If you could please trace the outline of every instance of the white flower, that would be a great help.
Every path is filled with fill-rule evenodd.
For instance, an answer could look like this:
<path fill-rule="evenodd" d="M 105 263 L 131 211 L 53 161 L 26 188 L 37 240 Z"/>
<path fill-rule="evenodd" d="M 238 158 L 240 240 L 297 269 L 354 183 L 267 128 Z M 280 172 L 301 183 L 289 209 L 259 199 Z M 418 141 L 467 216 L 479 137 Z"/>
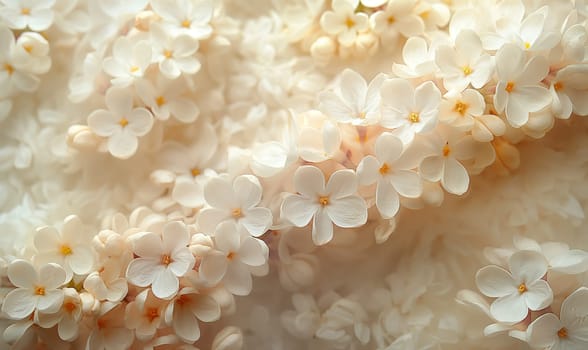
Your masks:
<path fill-rule="evenodd" d="M 505 111 L 507 119 L 512 126 L 517 128 L 522 126 L 529 120 L 529 113 L 538 111 L 550 104 L 551 98 L 548 90 L 539 84 L 547 75 L 549 68 L 547 60 L 542 56 L 534 56 L 527 63 L 525 57 L 525 52 L 521 49 L 511 44 L 506 44 L 496 53 L 496 70 L 499 81 L 496 87 L 496 92 L 494 96 L 494 106 L 498 112 Z"/>
<path fill-rule="evenodd" d="M 78 293 L 74 288 L 63 288 L 64 298 L 61 308 L 56 313 L 46 313 L 40 312 L 37 314 L 38 322 L 43 328 L 50 328 L 57 325 L 58 334 L 61 339 L 65 341 L 71 341 L 78 337 L 79 331 L 79 323 L 82 318 L 82 303 Z"/>
<path fill-rule="evenodd" d="M 585 287 L 580 287 L 566 298 L 562 304 L 559 319 L 555 314 L 551 313 L 544 314 L 540 316 L 529 325 L 526 332 L 529 345 L 534 348 L 540 349 L 577 350 L 588 348 L 588 324 L 586 320 L 588 316 L 588 289 Z"/>
<path fill-rule="evenodd" d="M 345 228 L 359 227 L 367 222 L 367 209 L 365 201 L 356 194 L 358 184 L 356 175 L 352 170 L 346 169 L 334 172 L 325 187 L 325 179 L 322 171 L 313 166 L 302 166 L 295 171 L 294 178 L 294 188 L 299 194 L 292 194 L 285 199 L 281 206 L 281 216 L 296 226 L 301 227 L 306 226 L 313 218 L 312 237 L 316 245 L 322 245 L 328 243 L 333 238 L 333 224 Z"/>
<path fill-rule="evenodd" d="M 360 0 L 362 5 L 369 8 L 376 8 L 382 6 L 387 3 L 388 0 Z"/>
<path fill-rule="evenodd" d="M 210 179 L 204 188 L 204 197 L 206 201 L 211 207 L 201 210 L 198 219 L 199 228 L 208 234 L 214 232 L 218 224 L 225 221 L 233 221 L 244 227 L 252 236 L 257 237 L 262 235 L 268 230 L 271 225 L 273 220 L 271 211 L 268 208 L 258 207 L 262 197 L 262 189 L 261 185 L 256 177 L 252 175 L 242 175 L 235 178 L 232 182 L 225 178 L 217 177 Z"/>
<path fill-rule="evenodd" d="M 205 39 L 211 35 L 212 29 L 209 23 L 212 18 L 214 8 L 212 2 L 207 0 L 196 1 L 186 0 L 155 0 L 150 2 L 153 9 L 163 20 L 163 24 L 171 30 L 175 34 L 187 34 L 198 40 Z"/>
<path fill-rule="evenodd" d="M 145 341 L 153 338 L 158 328 L 164 324 L 165 311 L 168 304 L 166 301 L 157 298 L 147 289 L 137 295 L 135 299 L 126 306 L 124 319 L 127 328 L 135 331 L 136 338 L 140 340 Z"/>
<path fill-rule="evenodd" d="M 502 119 L 493 114 L 484 114 L 486 104 L 482 95 L 477 90 L 467 89 L 460 93 L 451 92 L 446 94 L 443 99 L 440 106 L 439 120 L 444 123 L 458 130 L 465 132 L 471 131 L 473 138 L 480 142 L 489 142 L 493 140 L 495 136 L 500 136 L 504 134 L 506 130 L 506 126 Z"/>
<path fill-rule="evenodd" d="M 566 119 L 570 117 L 572 110 L 576 115 L 584 116 L 588 115 L 588 101 L 585 97 L 588 90 L 588 66 L 585 64 L 573 64 L 565 67 L 558 71 L 550 87 L 550 92 L 553 100 L 552 105 L 552 110 L 557 118 Z"/>
<path fill-rule="evenodd" d="M 548 283 L 543 279 L 548 269 L 547 261 L 541 254 L 534 251 L 523 251 L 514 252 L 509 260 L 509 266 L 510 272 L 500 267 L 492 265 L 480 269 L 476 275 L 476 283 L 481 292 L 486 296 L 496 298 L 491 305 L 490 312 L 499 322 L 515 323 L 523 320 L 530 310 L 535 311 L 541 310 L 549 306 L 553 300 L 553 293 Z"/>
<path fill-rule="evenodd" d="M 66 282 L 66 274 L 62 267 L 56 264 L 51 263 L 43 265 L 37 271 L 30 262 L 18 259 L 9 264 L 7 270 L 7 276 L 10 281 L 16 288 L 11 291 L 7 294 L 2 302 L 2 312 L 6 313 L 10 318 L 17 319 L 22 319 L 30 315 L 33 311 L 37 310 L 41 312 L 52 313 L 57 312 L 63 303 L 64 297 L 64 293 L 62 289 L 58 289 Z"/>
<path fill-rule="evenodd" d="M 351 46 L 354 42 L 358 34 L 368 29 L 369 26 L 367 14 L 363 13 L 354 13 L 359 3 L 359 0 L 332 0 L 332 11 L 328 11 L 324 12 L 320 19 L 320 24 L 322 28 L 326 33 L 337 36 L 338 41 L 344 46 Z"/>
<path fill-rule="evenodd" d="M 187 97 L 181 95 L 185 90 L 185 86 L 177 81 L 171 81 L 161 78 L 156 80 L 155 87 L 149 80 L 140 80 L 136 82 L 136 90 L 137 94 L 148 108 L 149 107 L 156 118 L 163 121 L 168 120 L 171 116 L 183 123 L 189 123 L 193 122 L 198 118 L 200 111 L 195 103 Z"/>
<path fill-rule="evenodd" d="M 165 317 L 166 323 L 171 324 L 177 336 L 181 338 L 184 342 L 193 343 L 200 338 L 200 329 L 198 324 L 198 320 L 205 322 L 212 322 L 218 320 L 221 315 L 221 311 L 219 303 L 212 297 L 206 294 L 199 293 L 195 288 L 185 287 L 180 290 L 174 299 L 168 306 L 165 313 Z"/>
<path fill-rule="evenodd" d="M 375 145 L 375 157 L 370 155 L 363 158 L 357 168 L 359 183 L 363 185 L 368 185 L 377 181 L 376 194 L 376 205 L 383 218 L 390 218 L 395 216 L 398 211 L 400 204 L 400 199 L 399 194 L 405 197 L 414 198 L 420 196 L 422 189 L 422 185 L 420 177 L 415 171 L 411 170 L 412 166 L 404 159 L 402 159 L 403 145 L 399 139 L 388 133 L 384 133 L 377 138 Z"/>
<path fill-rule="evenodd" d="M 10 96 L 14 91 L 16 89 L 27 92 L 33 92 L 38 88 L 40 79 L 26 69 L 28 65 L 21 65 L 15 56 L 16 46 L 14 35 L 11 30 L 4 26 L 0 25 L 0 96 Z"/>
<path fill-rule="evenodd" d="M 471 136 L 452 130 L 441 129 L 438 133 L 433 134 L 428 140 L 432 147 L 434 154 L 424 158 L 419 167 L 419 172 L 424 179 L 433 182 L 440 181 L 443 188 L 448 192 L 453 194 L 460 195 L 466 192 L 469 186 L 469 176 L 467 171 L 460 161 L 467 160 L 473 158 L 476 151 L 476 143 Z"/>
<path fill-rule="evenodd" d="M 251 292 L 252 286 L 252 282 L 251 273 L 254 268 L 262 266 L 267 262 L 269 250 L 265 243 L 259 239 L 252 237 L 241 228 L 231 221 L 224 221 L 217 226 L 214 234 L 215 250 L 209 253 L 202 258 L 199 269 L 201 275 L 209 284 L 214 285 L 222 280 L 223 285 L 230 292 L 236 295 L 247 295 Z"/>
<path fill-rule="evenodd" d="M 153 118 L 150 112 L 146 109 L 141 107 L 137 108 L 133 108 L 133 96 L 127 89 L 111 87 L 106 93 L 105 102 L 108 110 L 100 109 L 94 111 L 88 117 L 88 125 L 97 136 L 108 137 L 108 151 L 114 156 L 118 158 L 125 159 L 134 155 L 138 147 L 138 137 L 146 135 L 150 131 L 153 124 Z"/>
<path fill-rule="evenodd" d="M 0 17 L 11 29 L 24 29 L 28 26 L 32 31 L 44 31 L 50 27 L 54 18 L 54 13 L 52 8 L 56 1 L 57 0 L 14 0 L 10 1 L 2 1 L 3 5 L 0 9 Z"/>
<path fill-rule="evenodd" d="M 437 122 L 438 110 L 441 99 L 441 94 L 438 88 L 430 81 L 420 84 L 415 90 L 407 80 L 395 78 L 384 82 L 381 89 L 382 103 L 382 119 L 380 124 L 389 129 L 394 129 L 393 134 L 397 136 L 406 144 L 410 143 L 413 139 L 415 134 L 429 131 L 433 129 Z"/>
<path fill-rule="evenodd" d="M 384 10 L 376 12 L 369 18 L 375 33 L 382 34 L 389 34 L 390 31 L 399 32 L 406 37 L 410 37 L 419 35 L 423 33 L 425 28 L 423 20 L 414 11 L 416 3 L 416 0 L 390 0 Z"/>
<path fill-rule="evenodd" d="M 91 331 L 88 337 L 86 345 L 86 349 L 93 349 L 114 350 L 130 348 L 134 340 L 132 329 L 128 329 L 125 324 L 125 313 L 124 304 L 118 303 L 105 302 L 100 304 L 99 310 L 95 319 L 95 324 L 90 327 Z"/>
<path fill-rule="evenodd" d="M 479 89 L 485 85 L 490 79 L 494 69 L 492 57 L 483 50 L 480 39 L 476 33 L 470 30 L 462 30 L 456 39 L 454 48 L 447 45 L 442 45 L 437 48 L 435 60 L 440 69 L 440 74 L 443 78 L 443 84 L 447 90 L 463 91 L 470 83 L 474 88 Z"/>
<path fill-rule="evenodd" d="M 83 285 L 84 289 L 91 293 L 98 301 L 107 300 L 111 302 L 117 302 L 122 300 L 127 294 L 128 290 L 127 278 L 121 277 L 121 272 L 122 266 L 119 260 L 111 258 L 104 262 L 100 269 L 89 274 L 85 279 Z"/>
<path fill-rule="evenodd" d="M 290 310 L 286 311 L 281 314 L 281 320 L 286 330 L 290 333 L 300 338 L 308 339 L 312 338 L 320 325 L 321 321 L 321 314 L 318 306 L 313 296 L 308 294 L 299 294 L 297 293 L 292 295 L 292 303 L 295 310 Z"/>
<path fill-rule="evenodd" d="M 425 76 L 434 72 L 436 68 L 434 60 L 435 60 L 435 51 L 433 45 L 429 48 L 426 40 L 418 36 L 412 36 L 406 42 L 402 50 L 402 55 L 404 64 L 394 63 L 392 67 L 393 72 L 399 77 L 404 78 L 415 78 Z"/>
<path fill-rule="evenodd" d="M 366 346 L 370 339 L 370 329 L 367 324 L 368 320 L 368 316 L 366 312 L 358 302 L 344 298 L 340 298 L 333 303 L 325 312 L 321 318 L 321 323 L 316 332 L 316 337 L 320 339 L 348 344 L 352 339 L 349 333 L 354 332 L 352 333 L 361 343 Z"/>
<path fill-rule="evenodd" d="M 68 282 L 73 277 L 73 273 L 80 275 L 84 275 L 90 272 L 94 264 L 94 254 L 90 247 L 90 243 L 92 238 L 77 216 L 71 215 L 65 219 L 61 232 L 50 226 L 46 226 L 38 229 L 34 239 L 34 244 L 38 252 L 35 258 L 35 263 L 56 263 L 62 266 L 66 272 Z"/>
<path fill-rule="evenodd" d="M 350 123 L 353 125 L 371 125 L 377 123 L 379 118 L 380 102 L 381 98 L 380 93 L 380 88 L 385 78 L 385 74 L 379 74 L 370 82 L 369 86 L 361 75 L 350 69 L 345 69 L 341 74 L 337 92 L 329 91 L 322 92 L 319 96 L 320 103 L 319 107 L 323 113 L 331 117 L 338 122 L 345 123 Z"/>
<path fill-rule="evenodd" d="M 201 65 L 194 55 L 198 49 L 199 45 L 197 40 L 186 34 L 181 34 L 177 36 L 172 36 L 164 28 L 154 23 L 150 28 L 151 37 L 151 41 L 153 45 L 153 60 L 158 63 L 159 69 L 164 76 L 170 79 L 178 78 L 183 73 L 190 74 L 194 74 L 199 71 Z"/>
<path fill-rule="evenodd" d="M 194 267 L 195 259 L 187 246 L 190 240 L 190 236 L 186 227 L 183 223 L 174 221 L 166 224 L 161 235 L 149 232 L 140 233 L 133 241 L 133 252 L 139 257 L 130 262 L 126 271 L 126 276 L 129 282 L 140 287 L 146 287 L 150 285 L 155 296 L 163 299 L 171 297 L 178 291 L 179 283 L 178 277 L 183 276 Z"/>
<path fill-rule="evenodd" d="M 104 58 L 103 67 L 104 71 L 112 77 L 111 84 L 121 87 L 125 87 L 131 85 L 136 79 L 144 76 L 146 70 L 150 64 L 152 59 L 152 50 L 150 42 L 146 40 L 142 40 L 134 43 L 127 37 L 120 37 L 113 43 L 112 56 Z"/>
<path fill-rule="evenodd" d="M 28 72 L 35 74 L 43 74 L 48 72 L 52 63 L 49 54 L 49 43 L 42 35 L 32 32 L 24 32 L 17 39 L 13 57 L 14 62 L 18 62 L 18 66 L 25 67 Z"/>

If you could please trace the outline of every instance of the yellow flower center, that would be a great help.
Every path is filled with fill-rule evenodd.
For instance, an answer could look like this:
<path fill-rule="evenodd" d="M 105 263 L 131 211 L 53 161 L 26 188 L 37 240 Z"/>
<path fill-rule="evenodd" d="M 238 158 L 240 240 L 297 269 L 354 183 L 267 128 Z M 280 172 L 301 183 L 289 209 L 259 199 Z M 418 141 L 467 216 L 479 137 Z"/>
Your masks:
<path fill-rule="evenodd" d="M 387 174 L 390 170 L 389 164 L 385 163 L 379 168 L 379 172 L 382 176 L 383 175 Z"/>
<path fill-rule="evenodd" d="M 63 304 L 63 309 L 69 313 L 71 314 L 76 308 L 76 306 L 73 302 L 69 301 Z"/>
<path fill-rule="evenodd" d="M 31 53 L 33 49 L 33 46 L 31 45 L 23 45 L 23 48 L 26 52 Z"/>
<path fill-rule="evenodd" d="M 191 21 L 186 19 L 181 22 L 181 26 L 185 28 L 190 28 L 191 24 Z"/>
<path fill-rule="evenodd" d="M 129 124 L 129 122 L 126 118 L 122 117 L 119 121 L 119 125 L 124 128 L 125 127 Z"/>
<path fill-rule="evenodd" d="M 166 103 L 166 99 L 162 96 L 158 96 L 155 100 L 156 104 L 160 107 Z"/>
<path fill-rule="evenodd" d="M 232 260 L 234 259 L 236 254 L 233 252 L 229 252 L 226 257 L 227 257 L 228 260 Z"/>
<path fill-rule="evenodd" d="M 518 287 L 518 292 L 521 294 L 527 291 L 528 290 L 525 284 L 526 283 L 521 283 Z"/>
<path fill-rule="evenodd" d="M 515 85 L 514 82 L 510 81 L 511 82 L 508 82 L 505 88 L 505 92 L 506 90 L 509 94 L 510 93 L 514 90 Z"/>
<path fill-rule="evenodd" d="M 527 42 L 525 42 L 524 45 L 525 49 L 529 49 L 531 47 L 531 43 Z"/>
<path fill-rule="evenodd" d="M 564 327 L 563 327 L 558 330 L 557 334 L 559 338 L 567 338 L 568 336 L 568 332 L 566 328 Z"/>
<path fill-rule="evenodd" d="M 14 70 L 14 67 L 11 65 L 7 63 L 3 63 L 5 64 L 3 65 L 4 69 L 9 75 L 13 74 Z"/>
<path fill-rule="evenodd" d="M 446 143 L 443 148 L 442 151 L 443 156 L 445 157 L 449 156 L 450 152 L 451 154 L 451 149 L 448 144 L 449 143 Z"/>
<path fill-rule="evenodd" d="M 415 112 L 411 112 L 408 117 L 408 120 L 412 123 L 416 123 L 420 122 L 420 118 L 419 114 Z"/>
<path fill-rule="evenodd" d="M 365 119 L 366 115 L 366 113 L 362 111 L 363 112 L 359 112 L 357 115 L 358 118 L 361 119 Z"/>
<path fill-rule="evenodd" d="M 167 58 L 171 58 L 173 53 L 171 53 L 173 52 L 169 50 L 165 50 L 163 53 L 163 55 Z"/>
<path fill-rule="evenodd" d="M 393 24 L 396 20 L 394 16 L 389 16 L 387 19 L 387 21 L 389 25 Z"/>
<path fill-rule="evenodd" d="M 241 209 L 239 208 L 234 208 L 236 209 L 232 209 L 231 214 L 234 218 L 239 218 L 243 216 L 242 213 Z"/>
<path fill-rule="evenodd" d="M 44 296 L 45 294 L 45 287 L 41 286 L 37 286 L 34 291 L 35 295 Z"/>
<path fill-rule="evenodd" d="M 70 246 L 66 244 L 62 245 L 61 244 L 60 251 L 61 255 L 66 256 L 71 255 L 73 252 Z"/>
<path fill-rule="evenodd" d="M 24 15 L 30 15 L 31 11 L 30 8 L 25 8 L 27 7 L 21 9 L 21 14 Z"/>
<path fill-rule="evenodd" d="M 453 109 L 456 112 L 463 116 L 464 116 L 465 112 L 467 111 L 468 105 L 460 101 L 457 101 Z"/>
<path fill-rule="evenodd" d="M 168 254 L 163 254 L 161 257 L 161 262 L 162 264 L 167 266 L 168 265 L 173 261 L 170 255 Z"/>
<path fill-rule="evenodd" d="M 137 70 L 138 72 L 140 68 L 137 66 L 131 66 L 130 68 L 130 72 L 133 73 L 137 72 Z"/>
<path fill-rule="evenodd" d="M 469 66 L 464 66 L 462 69 L 463 72 L 465 76 L 466 76 L 470 75 L 473 71 L 471 67 Z"/>
<path fill-rule="evenodd" d="M 201 171 L 197 168 L 195 167 L 190 170 L 190 171 L 192 175 L 193 176 L 195 177 L 201 174 Z"/>
<path fill-rule="evenodd" d="M 319 204 L 322 204 L 320 205 L 325 206 L 329 204 L 329 197 L 327 196 L 319 196 L 318 200 Z"/>
<path fill-rule="evenodd" d="M 346 25 L 349 29 L 353 27 L 356 23 L 351 17 L 347 17 L 346 21 L 345 22 Z"/>
<path fill-rule="evenodd" d="M 562 90 L 564 86 L 563 87 L 563 83 L 559 82 L 557 82 L 553 85 L 554 89 L 554 90 L 558 91 Z"/>

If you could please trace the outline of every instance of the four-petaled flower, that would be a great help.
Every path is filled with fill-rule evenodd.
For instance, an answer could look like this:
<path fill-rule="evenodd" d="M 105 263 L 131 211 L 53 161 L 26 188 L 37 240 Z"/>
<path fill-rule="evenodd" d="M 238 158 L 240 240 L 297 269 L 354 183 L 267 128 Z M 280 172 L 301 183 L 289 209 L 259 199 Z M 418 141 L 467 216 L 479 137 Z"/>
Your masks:
<path fill-rule="evenodd" d="M 292 194 L 283 201 L 281 208 L 281 216 L 299 228 L 305 226 L 313 219 L 312 236 L 315 245 L 321 245 L 328 243 L 333 238 L 333 224 L 345 228 L 359 227 L 367 222 L 367 209 L 365 201 L 359 196 L 355 194 L 358 186 L 358 181 L 355 173 L 349 169 L 339 170 L 333 173 L 325 187 L 325 179 L 321 170 L 313 166 L 302 166 L 295 171 L 294 178 L 294 187 L 299 194 Z"/>
<path fill-rule="evenodd" d="M 127 267 L 126 276 L 129 282 L 140 287 L 146 287 L 150 285 L 153 293 L 156 297 L 164 299 L 171 297 L 179 290 L 179 277 L 184 276 L 195 265 L 195 258 L 187 247 L 190 240 L 190 235 L 185 225 L 180 222 L 174 221 L 166 224 L 161 235 L 150 232 L 139 233 L 133 240 L 133 251 L 139 257 L 131 261 Z"/>

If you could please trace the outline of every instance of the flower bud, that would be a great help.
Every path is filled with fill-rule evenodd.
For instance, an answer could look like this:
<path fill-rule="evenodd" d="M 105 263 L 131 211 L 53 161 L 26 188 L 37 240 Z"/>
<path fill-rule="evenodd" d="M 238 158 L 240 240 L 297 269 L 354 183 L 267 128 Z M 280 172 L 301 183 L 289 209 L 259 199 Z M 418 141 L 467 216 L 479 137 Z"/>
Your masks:
<path fill-rule="evenodd" d="M 310 47 L 310 52 L 311 56 L 315 59 L 317 63 L 322 65 L 326 65 L 334 55 L 336 50 L 335 42 L 331 38 L 326 36 L 322 36 L 317 39 Z"/>
<path fill-rule="evenodd" d="M 242 349 L 243 345 L 243 335 L 241 330 L 237 327 L 229 326 L 220 331 L 215 337 L 213 341 L 211 349 L 214 350 L 237 350 Z"/>

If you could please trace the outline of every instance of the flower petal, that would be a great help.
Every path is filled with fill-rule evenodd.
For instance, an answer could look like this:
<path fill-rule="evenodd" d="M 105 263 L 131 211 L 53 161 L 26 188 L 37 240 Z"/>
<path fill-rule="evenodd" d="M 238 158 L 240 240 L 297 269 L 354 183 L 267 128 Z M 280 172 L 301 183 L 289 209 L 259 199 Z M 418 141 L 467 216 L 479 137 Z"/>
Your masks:
<path fill-rule="evenodd" d="M 333 224 L 325 208 L 320 208 L 316 213 L 314 217 L 312 231 L 312 239 L 316 246 L 323 245 L 327 243 L 332 239 L 333 235 Z"/>
<path fill-rule="evenodd" d="M 37 272 L 31 263 L 25 260 L 18 259 L 11 262 L 8 266 L 7 271 L 7 275 L 11 283 L 15 286 L 19 288 L 24 288 L 29 289 L 33 288 L 36 283 L 38 283 L 38 277 Z"/>
<path fill-rule="evenodd" d="M 545 257 L 540 253 L 534 251 L 524 250 L 513 253 L 509 260 L 509 268 L 512 273 L 513 278 L 517 281 L 523 282 L 529 284 L 541 278 L 546 274 L 548 266 Z"/>
<path fill-rule="evenodd" d="M 379 211 L 383 218 L 388 219 L 394 217 L 398 211 L 400 206 L 400 202 L 399 197 L 396 191 L 392 185 L 386 179 L 378 181 L 376 192 L 376 205 Z"/>
<path fill-rule="evenodd" d="M 248 269 L 245 265 L 239 262 L 232 262 L 229 266 L 223 280 L 224 284 L 228 291 L 233 294 L 242 296 L 247 295 L 251 292 L 252 286 L 252 279 L 251 274 Z"/>
<path fill-rule="evenodd" d="M 23 319 L 31 314 L 34 310 L 36 306 L 38 297 L 36 296 L 29 290 L 17 288 L 9 292 L 5 297 L 2 302 L 2 312 L 6 313 L 9 317 L 18 320 Z"/>
<path fill-rule="evenodd" d="M 423 189 L 421 177 L 417 173 L 413 171 L 405 170 L 398 170 L 390 175 L 390 181 L 396 191 L 401 195 L 408 198 L 415 198 L 419 197 L 422 193 Z"/>
<path fill-rule="evenodd" d="M 448 157 L 445 161 L 441 183 L 444 189 L 453 194 L 460 195 L 466 192 L 469 186 L 469 176 L 467 171 L 463 165 L 458 161 L 454 158 Z"/>
<path fill-rule="evenodd" d="M 333 200 L 345 197 L 354 194 L 357 190 L 357 178 L 354 171 L 350 169 L 344 169 L 336 171 L 332 174 L 326 186 L 326 194 Z"/>
<path fill-rule="evenodd" d="M 218 209 L 214 208 L 205 208 L 200 211 L 198 217 L 198 225 L 199 229 L 206 233 L 213 234 L 218 224 L 223 221 L 230 219 L 229 213 L 225 210 Z"/>
<path fill-rule="evenodd" d="M 218 177 L 214 177 L 208 181 L 204 187 L 204 197 L 207 203 L 214 208 L 225 209 L 229 210 L 238 207 L 235 200 L 235 195 L 232 184 L 228 180 Z"/>
<path fill-rule="evenodd" d="M 217 284 L 224 276 L 226 272 L 228 265 L 228 260 L 226 256 L 220 252 L 216 251 L 206 255 L 202 259 L 199 269 L 200 274 L 204 279 L 207 282 L 211 285 Z"/>
<path fill-rule="evenodd" d="M 315 200 L 310 200 L 299 195 L 291 194 L 283 200 L 281 207 L 281 216 L 293 224 L 298 227 L 303 227 L 307 225 L 315 214 L 319 209 L 319 203 Z"/>
<path fill-rule="evenodd" d="M 126 272 L 126 277 L 130 283 L 140 287 L 145 287 L 149 286 L 153 282 L 157 274 L 164 268 L 159 262 L 159 260 L 143 258 L 138 258 L 131 261 L 128 266 Z"/>
<path fill-rule="evenodd" d="M 329 205 L 325 206 L 326 212 L 334 224 L 340 227 L 347 228 L 354 227 L 358 227 L 366 223 L 367 219 L 367 207 L 365 201 L 360 197 L 356 195 L 352 195 L 343 198 L 333 199 Z"/>
<path fill-rule="evenodd" d="M 132 241 L 133 251 L 138 256 L 146 258 L 150 257 L 153 258 L 159 258 L 163 252 L 162 247 L 162 241 L 160 236 L 154 233 L 150 232 L 141 233 Z"/>
<path fill-rule="evenodd" d="M 558 330 L 562 327 L 560 320 L 552 313 L 546 313 L 548 314 L 541 315 L 530 324 L 526 331 L 529 344 L 531 347 L 539 349 L 549 348 L 555 344 L 558 340 L 557 335 Z"/>
<path fill-rule="evenodd" d="M 163 228 L 161 244 L 162 244 L 163 252 L 170 253 L 187 246 L 190 240 L 190 235 L 186 226 L 186 225 L 179 221 L 172 221 L 165 224 Z"/>
<path fill-rule="evenodd" d="M 213 322 L 219 319 L 221 315 L 221 311 L 219 303 L 213 298 L 205 294 L 200 294 L 195 302 L 191 304 L 191 308 L 192 312 L 196 315 L 198 319 L 204 322 Z"/>
<path fill-rule="evenodd" d="M 215 242 L 217 248 L 223 252 L 228 254 L 232 252 L 235 253 L 239 250 L 240 246 L 240 242 L 239 231 L 236 224 L 231 221 L 225 221 L 218 225 L 214 234 Z"/>
<path fill-rule="evenodd" d="M 239 259 L 244 263 L 251 266 L 258 266 L 262 265 L 267 261 L 267 257 L 265 256 L 265 252 L 261 244 L 265 244 L 254 238 L 249 237 L 244 240 L 238 252 Z"/>
<path fill-rule="evenodd" d="M 53 263 L 42 265 L 39 269 L 39 278 L 40 282 L 44 285 L 46 289 L 55 289 L 63 285 L 66 281 L 66 273 L 64 269 L 60 265 Z"/>
<path fill-rule="evenodd" d="M 166 299 L 174 295 L 178 291 L 179 285 L 179 281 L 175 274 L 168 268 L 164 268 L 160 273 L 156 275 L 151 288 L 154 296 L 162 299 Z"/>
<path fill-rule="evenodd" d="M 544 280 L 538 280 L 527 285 L 528 291 L 522 294 L 525 296 L 526 303 L 530 310 L 536 311 L 541 310 L 548 307 L 553 301 L 553 293 L 548 283 Z"/>
<path fill-rule="evenodd" d="M 492 265 L 481 268 L 476 274 L 476 284 L 481 293 L 489 297 L 502 297 L 518 291 L 517 286 L 510 273 L 501 267 Z"/>
<path fill-rule="evenodd" d="M 304 196 L 310 199 L 315 199 L 317 196 L 325 194 L 325 181 L 324 176 L 321 170 L 316 167 L 312 166 L 302 166 L 297 169 L 294 175 L 294 188 L 300 193 Z"/>
<path fill-rule="evenodd" d="M 272 214 L 270 209 L 258 207 L 254 208 L 248 209 L 243 212 L 243 216 L 238 222 L 243 225 L 252 236 L 257 237 L 262 235 L 268 230 L 272 223 Z"/>
<path fill-rule="evenodd" d="M 522 320 L 528 315 L 528 308 L 523 295 L 516 292 L 497 299 L 491 304 L 490 311 L 493 317 L 500 322 L 516 323 Z"/>
<path fill-rule="evenodd" d="M 380 175 L 379 172 L 380 165 L 379 161 L 375 157 L 371 155 L 366 155 L 360 162 L 357 167 L 358 181 L 360 185 L 369 185 L 377 181 Z"/>
<path fill-rule="evenodd" d="M 236 178 L 233 182 L 233 189 L 236 197 L 239 204 L 242 209 L 250 208 L 258 204 L 261 200 L 262 193 L 262 189 L 258 179 L 254 176 L 250 175 L 241 175 Z"/>

